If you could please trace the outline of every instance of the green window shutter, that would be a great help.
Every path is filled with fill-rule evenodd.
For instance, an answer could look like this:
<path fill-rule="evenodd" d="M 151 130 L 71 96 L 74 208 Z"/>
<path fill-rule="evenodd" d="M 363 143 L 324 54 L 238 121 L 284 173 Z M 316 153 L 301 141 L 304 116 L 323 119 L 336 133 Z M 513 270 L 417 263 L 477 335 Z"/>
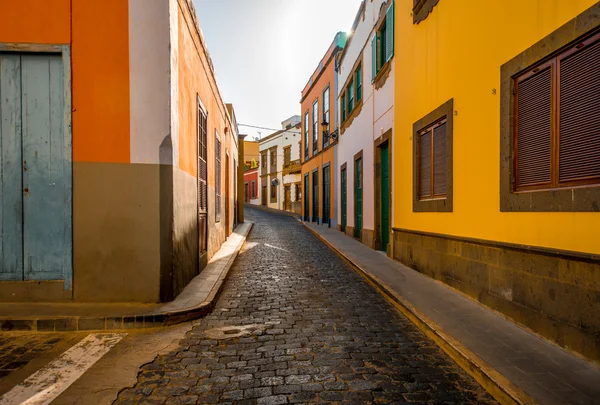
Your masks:
<path fill-rule="evenodd" d="M 386 50 L 385 54 L 386 62 L 391 60 L 394 54 L 394 11 L 395 5 L 393 0 L 387 11 L 386 22 Z"/>
<path fill-rule="evenodd" d="M 378 72 L 377 71 L 378 66 L 377 61 L 377 35 L 375 35 L 372 41 L 372 80 L 373 82 Z"/>

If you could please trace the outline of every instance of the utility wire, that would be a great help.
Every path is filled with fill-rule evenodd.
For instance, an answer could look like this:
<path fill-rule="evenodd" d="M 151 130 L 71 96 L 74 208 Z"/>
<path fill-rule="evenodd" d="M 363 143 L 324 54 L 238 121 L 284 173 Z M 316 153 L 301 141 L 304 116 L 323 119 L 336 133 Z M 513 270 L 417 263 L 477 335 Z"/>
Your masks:
<path fill-rule="evenodd" d="M 288 133 L 296 134 L 300 134 L 300 130 L 297 131 L 299 132 L 295 132 L 290 130 L 286 130 L 276 129 L 264 127 L 257 126 L 244 124 L 239 124 L 238 122 L 238 126 L 248 127 L 251 128 L 260 129 L 278 132 L 283 133 L 287 132 Z"/>

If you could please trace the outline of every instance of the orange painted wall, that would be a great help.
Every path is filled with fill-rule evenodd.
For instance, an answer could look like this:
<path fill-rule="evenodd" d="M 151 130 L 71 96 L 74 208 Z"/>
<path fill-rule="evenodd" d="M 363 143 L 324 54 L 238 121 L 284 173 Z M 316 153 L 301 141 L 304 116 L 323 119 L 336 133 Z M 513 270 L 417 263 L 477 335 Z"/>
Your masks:
<path fill-rule="evenodd" d="M 231 137 L 225 135 L 225 128 L 228 124 L 227 113 L 224 106 L 216 94 L 217 85 L 209 72 L 210 68 L 195 30 L 191 15 L 188 10 L 180 6 L 179 13 L 179 60 L 179 168 L 195 177 L 197 176 L 197 119 L 196 114 L 197 96 L 198 94 L 208 112 L 207 136 L 208 140 L 208 160 L 210 168 L 215 160 L 215 130 L 219 133 L 223 147 L 222 154 L 222 161 L 225 161 L 225 147 L 231 146 L 226 144 L 225 140 Z M 214 170 L 209 170 L 208 182 L 213 188 L 215 180 Z"/>
<path fill-rule="evenodd" d="M 307 200 L 303 195 L 303 202 L 302 215 L 304 215 L 304 204 L 309 203 L 310 216 L 314 216 L 312 207 L 313 195 L 313 191 L 312 172 L 315 168 L 319 168 L 319 209 L 318 218 L 322 217 L 323 202 L 322 187 L 323 182 L 322 167 L 326 163 L 330 162 L 330 212 L 329 217 L 334 219 L 334 193 L 335 189 L 334 174 L 336 169 L 334 165 L 334 153 L 333 146 L 322 152 L 322 128 L 320 124 L 322 122 L 323 102 L 323 92 L 328 85 L 330 86 L 330 130 L 332 133 L 335 129 L 334 113 L 335 101 L 334 76 L 335 78 L 334 61 L 332 55 L 332 47 L 328 52 L 329 59 L 323 61 L 325 68 L 312 87 L 307 90 L 301 102 L 301 128 L 302 133 L 301 137 L 302 141 L 301 147 L 302 161 L 302 187 L 303 193 L 305 188 L 304 181 L 306 172 L 309 174 L 309 197 Z M 313 104 L 318 97 L 319 104 L 318 147 L 318 153 L 313 159 L 312 150 L 313 129 L 312 124 L 312 108 Z M 308 137 L 309 143 L 309 161 L 304 161 L 304 117 L 307 110 L 309 113 L 309 133 Z"/>
<path fill-rule="evenodd" d="M 126 163 L 130 162 L 129 36 L 128 1 L 120 0 L 73 0 L 73 32 L 72 55 L 73 97 L 73 160 L 83 162 L 105 162 Z"/>
<path fill-rule="evenodd" d="M 117 162 L 126 163 L 130 161 L 129 36 L 128 0 L 1 0 L 0 13 L 2 20 L 0 27 L 0 42 L 52 44 L 71 44 L 72 72 L 72 106 L 73 162 Z"/>
<path fill-rule="evenodd" d="M 19 0 L 15 1 L 0 0 L 0 15 L 2 19 L 0 26 L 0 42 L 58 44 L 70 44 L 70 0 Z"/>

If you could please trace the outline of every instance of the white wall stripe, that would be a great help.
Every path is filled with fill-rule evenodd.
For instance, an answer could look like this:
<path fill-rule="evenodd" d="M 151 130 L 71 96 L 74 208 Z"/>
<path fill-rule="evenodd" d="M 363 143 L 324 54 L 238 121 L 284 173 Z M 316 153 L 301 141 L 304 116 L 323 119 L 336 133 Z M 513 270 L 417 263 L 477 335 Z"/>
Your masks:
<path fill-rule="evenodd" d="M 18 404 L 29 405 L 44 405 L 49 404 L 87 371 L 93 365 L 123 338 L 127 334 L 90 334 L 76 345 L 72 347 L 47 365 L 29 377 L 22 383 L 16 386 L 0 398 L 0 405 L 14 405 Z"/>

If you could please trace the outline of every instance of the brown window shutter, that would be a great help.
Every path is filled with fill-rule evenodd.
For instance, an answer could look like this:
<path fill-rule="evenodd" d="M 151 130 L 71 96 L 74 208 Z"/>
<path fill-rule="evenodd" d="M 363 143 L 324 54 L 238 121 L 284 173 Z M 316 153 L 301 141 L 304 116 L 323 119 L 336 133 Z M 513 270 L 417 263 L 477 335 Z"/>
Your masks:
<path fill-rule="evenodd" d="M 434 196 L 445 196 L 447 193 L 447 184 L 446 180 L 447 176 L 446 157 L 446 122 L 434 128 Z"/>
<path fill-rule="evenodd" d="M 523 80 L 517 79 L 516 104 L 516 184 L 517 188 L 547 184 L 551 183 L 551 174 L 552 98 L 552 69 L 550 65 L 533 74 L 528 73 Z"/>
<path fill-rule="evenodd" d="M 420 134 L 419 145 L 419 197 L 422 199 L 431 197 L 431 141 L 432 143 L 431 135 L 431 131 L 429 130 Z"/>
<path fill-rule="evenodd" d="M 567 56 L 560 61 L 560 73 L 559 82 L 560 88 L 559 177 L 559 183 L 567 182 L 596 180 L 600 179 L 600 41 L 597 41 Z"/>

